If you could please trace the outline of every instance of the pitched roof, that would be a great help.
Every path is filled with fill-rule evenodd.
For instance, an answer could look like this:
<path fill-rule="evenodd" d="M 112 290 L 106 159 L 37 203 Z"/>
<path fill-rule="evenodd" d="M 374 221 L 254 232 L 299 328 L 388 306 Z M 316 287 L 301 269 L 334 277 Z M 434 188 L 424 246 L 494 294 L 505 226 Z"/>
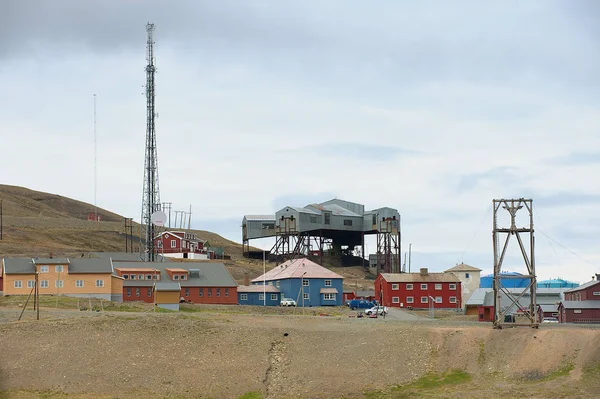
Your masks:
<path fill-rule="evenodd" d="M 494 295 L 493 288 L 476 288 L 467 301 L 466 306 L 486 305 L 484 306 L 493 305 Z M 559 301 L 562 297 L 562 293 L 567 291 L 563 288 L 536 288 L 536 300 L 538 304 L 553 304 Z M 504 288 L 503 290 L 507 291 L 512 294 L 517 296 L 523 292 L 526 288 Z M 527 291 L 523 294 L 523 298 L 529 298 L 529 291 Z"/>
<path fill-rule="evenodd" d="M 66 264 L 70 263 L 68 258 L 35 258 L 35 263 L 38 265 L 55 265 Z"/>
<path fill-rule="evenodd" d="M 429 273 L 426 275 L 422 275 L 419 273 L 381 273 L 381 275 L 387 282 L 396 283 L 404 282 L 407 283 L 430 283 L 439 282 L 460 283 L 460 281 L 454 274 L 450 273 Z"/>
<path fill-rule="evenodd" d="M 559 306 L 563 306 L 566 309 L 600 309 L 600 300 L 586 300 L 584 301 L 562 301 Z"/>
<path fill-rule="evenodd" d="M 275 215 L 245 215 L 244 218 L 245 219 L 248 221 L 275 221 L 276 217 Z"/>
<path fill-rule="evenodd" d="M 109 258 L 115 261 L 122 261 L 143 262 L 144 260 L 140 253 L 112 252 L 92 252 L 87 255 L 88 258 L 103 258 L 107 259 Z M 162 260 L 162 255 L 156 254 L 158 260 Z"/>
<path fill-rule="evenodd" d="M 68 274 L 91 273 L 113 273 L 112 261 L 109 259 L 94 259 L 76 258 L 71 260 L 68 269 Z"/>
<path fill-rule="evenodd" d="M 556 304 L 540 304 L 539 306 L 543 312 L 557 312 L 558 310 L 558 305 Z"/>
<path fill-rule="evenodd" d="M 338 294 L 338 290 L 335 288 L 327 287 L 329 288 L 321 288 L 320 290 L 320 294 Z"/>
<path fill-rule="evenodd" d="M 592 280 L 588 282 L 577 287 L 564 291 L 566 293 L 577 292 L 583 290 L 584 290 L 597 284 L 600 284 L 600 280 Z"/>
<path fill-rule="evenodd" d="M 181 269 L 189 272 L 187 280 L 178 280 L 181 287 L 235 287 L 238 285 L 225 267 L 223 263 L 209 262 L 146 262 L 142 263 L 132 262 L 123 262 L 113 261 L 114 267 L 124 271 L 130 268 L 134 269 L 141 265 L 155 270 L 160 272 L 160 281 L 171 281 L 165 269 Z M 132 280 L 126 279 L 122 282 L 124 287 L 148 287 L 158 280 Z"/>
<path fill-rule="evenodd" d="M 477 271 L 481 272 L 482 270 L 478 268 L 462 263 L 459 264 L 449 269 L 445 270 L 445 272 L 452 272 L 456 271 L 457 272 L 461 271 L 470 272 L 470 271 L 477 272 Z"/>
<path fill-rule="evenodd" d="M 179 292 L 181 288 L 181 287 L 179 283 L 169 282 L 158 282 L 154 284 L 154 290 L 157 291 L 163 291 L 174 292 L 172 291 Z"/>
<path fill-rule="evenodd" d="M 298 258 L 300 259 L 289 260 L 275 267 L 264 274 L 252 280 L 252 282 L 260 282 L 264 280 L 268 281 L 295 278 L 310 278 L 343 279 L 342 276 L 320 265 L 305 258 Z"/>
<path fill-rule="evenodd" d="M 270 285 L 262 286 L 264 285 L 251 285 L 245 286 L 238 286 L 237 288 L 237 292 L 240 293 L 261 293 L 265 292 L 270 293 L 279 293 L 280 291 L 277 287 Z"/>
<path fill-rule="evenodd" d="M 25 259 L 19 259 L 3 258 L 2 262 L 3 264 L 3 269 L 5 274 L 35 274 L 35 265 L 31 258 Z"/>

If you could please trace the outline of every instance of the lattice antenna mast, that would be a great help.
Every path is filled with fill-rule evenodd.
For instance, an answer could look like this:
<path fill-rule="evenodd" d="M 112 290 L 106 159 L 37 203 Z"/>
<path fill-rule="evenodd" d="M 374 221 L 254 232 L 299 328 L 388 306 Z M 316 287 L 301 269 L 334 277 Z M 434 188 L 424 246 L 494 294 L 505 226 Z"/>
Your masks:
<path fill-rule="evenodd" d="M 155 124 L 155 78 L 154 35 L 155 25 L 149 23 L 146 25 L 147 37 L 147 48 L 146 57 L 147 61 L 146 72 L 146 91 L 147 113 L 145 159 L 141 225 L 142 235 L 145 239 L 145 253 L 144 259 L 147 261 L 154 261 L 156 256 L 154 241 L 156 227 L 151 223 L 151 217 L 154 212 L 161 209 L 159 190 L 158 165 Z"/>

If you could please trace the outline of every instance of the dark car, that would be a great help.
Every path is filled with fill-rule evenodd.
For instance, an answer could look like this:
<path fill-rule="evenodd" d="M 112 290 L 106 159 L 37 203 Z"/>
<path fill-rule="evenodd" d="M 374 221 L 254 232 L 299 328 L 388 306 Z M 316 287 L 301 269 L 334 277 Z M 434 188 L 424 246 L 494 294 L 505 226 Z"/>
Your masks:
<path fill-rule="evenodd" d="M 354 299 L 349 302 L 348 306 L 349 306 L 351 310 L 360 309 L 369 309 L 377 305 L 377 301 L 370 301 L 363 299 Z"/>

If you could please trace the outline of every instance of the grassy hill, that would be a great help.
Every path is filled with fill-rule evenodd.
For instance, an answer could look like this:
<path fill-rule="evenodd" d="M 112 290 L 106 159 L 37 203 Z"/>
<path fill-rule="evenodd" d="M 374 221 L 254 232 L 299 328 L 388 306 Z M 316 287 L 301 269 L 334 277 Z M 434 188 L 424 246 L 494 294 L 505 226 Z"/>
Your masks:
<path fill-rule="evenodd" d="M 0 185 L 0 197 L 3 201 L 3 240 L 0 240 L 0 257 L 24 257 L 47 256 L 51 253 L 55 256 L 78 256 L 90 252 L 116 252 L 125 250 L 126 237 L 124 225 L 124 217 L 104 209 L 97 208 L 102 222 L 87 221 L 88 213 L 95 211 L 93 205 L 58 195 L 36 191 L 21 187 L 5 185 Z M 225 253 L 232 258 L 225 263 L 235 280 L 242 281 L 246 275 L 251 279 L 262 274 L 263 268 L 262 261 L 242 258 L 242 245 L 212 232 L 200 230 L 192 230 L 197 236 L 210 242 L 211 246 L 223 248 Z M 347 283 L 359 287 L 372 288 L 372 282 L 364 281 L 364 272 L 360 266 L 352 268 L 331 268 L 336 272 L 348 277 Z M 133 222 L 134 248 L 139 246 L 140 225 Z"/>

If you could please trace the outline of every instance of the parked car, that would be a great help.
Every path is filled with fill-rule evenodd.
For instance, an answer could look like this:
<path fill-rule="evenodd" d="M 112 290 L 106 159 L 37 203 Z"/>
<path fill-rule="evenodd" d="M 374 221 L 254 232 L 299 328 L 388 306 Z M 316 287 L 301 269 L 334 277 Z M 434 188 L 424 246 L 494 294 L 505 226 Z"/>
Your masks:
<path fill-rule="evenodd" d="M 368 309 L 378 304 L 374 301 L 370 301 L 362 299 L 363 300 L 356 299 L 350 301 L 349 306 L 351 310 L 360 309 Z"/>
<path fill-rule="evenodd" d="M 281 299 L 280 306 L 293 306 L 295 307 L 297 305 L 295 300 L 294 300 L 290 298 L 285 298 L 285 297 Z"/>
<path fill-rule="evenodd" d="M 371 315 L 373 314 L 380 315 L 387 314 L 388 312 L 388 308 L 384 306 L 374 306 L 374 307 L 367 309 L 363 312 L 367 315 Z"/>
<path fill-rule="evenodd" d="M 544 317 L 542 321 L 544 323 L 557 323 L 559 322 L 557 318 L 555 317 Z"/>

